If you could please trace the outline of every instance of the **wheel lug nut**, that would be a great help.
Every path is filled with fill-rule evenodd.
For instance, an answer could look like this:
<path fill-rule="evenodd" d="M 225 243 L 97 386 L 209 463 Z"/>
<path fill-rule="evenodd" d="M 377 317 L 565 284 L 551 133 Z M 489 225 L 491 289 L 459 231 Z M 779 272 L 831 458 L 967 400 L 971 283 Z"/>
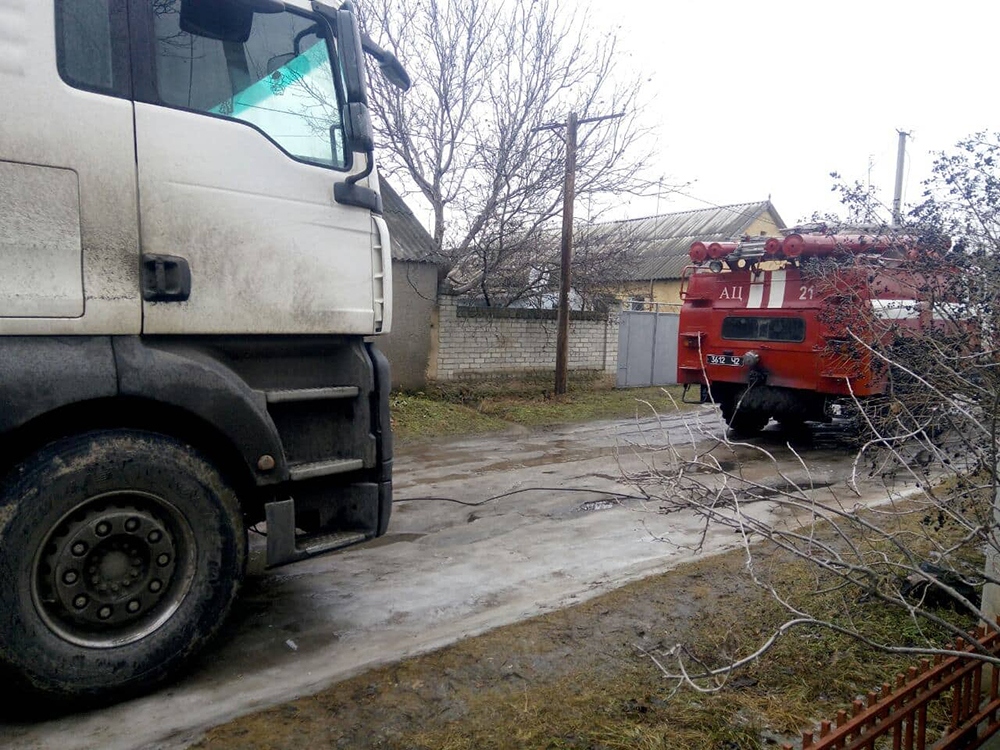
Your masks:
<path fill-rule="evenodd" d="M 63 578 L 63 582 L 68 585 L 76 583 L 79 577 L 77 572 L 73 570 L 69 570 L 64 573 Z"/>
<path fill-rule="evenodd" d="M 159 592 L 162 587 L 162 582 L 158 580 L 154 580 L 149 583 L 149 590 L 154 593 Z"/>
<path fill-rule="evenodd" d="M 80 541 L 73 544 L 71 548 L 72 554 L 79 556 L 84 555 L 87 551 L 88 547 L 85 542 Z"/>
<path fill-rule="evenodd" d="M 109 605 L 101 608 L 98 612 L 98 617 L 101 619 L 108 619 L 112 614 L 112 609 Z"/>
<path fill-rule="evenodd" d="M 138 612 L 140 608 L 140 604 L 138 600 L 133 600 L 128 603 L 127 608 L 128 612 L 133 613 Z"/>
<path fill-rule="evenodd" d="M 148 534 L 147 539 L 150 543 L 155 544 L 161 540 L 162 536 L 161 532 L 157 530 L 153 530 Z"/>
<path fill-rule="evenodd" d="M 79 595 L 73 600 L 73 604 L 75 608 L 80 609 L 84 609 L 87 605 L 89 601 L 88 597 L 84 595 Z"/>
<path fill-rule="evenodd" d="M 168 554 L 163 554 L 159 555 L 157 559 L 157 563 L 161 566 L 165 566 L 169 563 L 170 559 Z"/>
<path fill-rule="evenodd" d="M 99 536 L 103 537 L 108 535 L 111 531 L 111 527 L 109 523 L 101 521 L 95 528 L 95 533 Z"/>
<path fill-rule="evenodd" d="M 139 519 L 135 518 L 129 518 L 125 524 L 125 528 L 127 532 L 133 533 L 139 528 L 140 524 Z"/>

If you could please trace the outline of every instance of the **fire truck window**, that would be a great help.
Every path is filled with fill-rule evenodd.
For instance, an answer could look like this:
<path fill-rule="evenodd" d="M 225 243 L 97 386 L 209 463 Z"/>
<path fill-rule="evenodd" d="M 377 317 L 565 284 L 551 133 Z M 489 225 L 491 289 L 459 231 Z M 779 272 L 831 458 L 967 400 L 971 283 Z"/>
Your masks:
<path fill-rule="evenodd" d="M 778 317 L 732 316 L 724 319 L 722 329 L 722 338 L 733 340 L 800 342 L 805 339 L 805 321 L 801 318 Z"/>

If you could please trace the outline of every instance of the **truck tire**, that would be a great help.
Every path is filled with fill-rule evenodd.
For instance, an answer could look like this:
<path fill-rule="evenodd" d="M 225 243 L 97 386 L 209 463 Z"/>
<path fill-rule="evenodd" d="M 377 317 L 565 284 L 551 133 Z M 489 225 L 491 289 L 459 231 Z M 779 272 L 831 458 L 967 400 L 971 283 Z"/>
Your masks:
<path fill-rule="evenodd" d="M 808 428 L 805 420 L 799 417 L 783 417 L 777 419 L 781 429 L 786 435 L 797 436 L 804 436 L 808 434 Z"/>
<path fill-rule="evenodd" d="M 56 699 L 114 699 L 153 686 L 172 674 L 216 633 L 230 608 L 246 568 L 246 536 L 236 496 L 218 471 L 194 449 L 170 437 L 136 430 L 101 430 L 62 439 L 42 449 L 7 474 L 0 489 L 0 664 L 28 689 Z"/>
<path fill-rule="evenodd" d="M 770 418 L 767 413 L 751 409 L 743 408 L 738 406 L 740 402 L 738 396 L 731 396 L 723 399 L 720 403 L 723 418 L 730 429 L 735 433 L 742 436 L 751 436 L 760 432 L 767 424 Z"/>
<path fill-rule="evenodd" d="M 768 423 L 770 418 L 767 413 L 751 410 L 741 409 L 732 414 L 728 421 L 728 425 L 733 432 L 741 436 L 753 436 L 760 432 Z"/>

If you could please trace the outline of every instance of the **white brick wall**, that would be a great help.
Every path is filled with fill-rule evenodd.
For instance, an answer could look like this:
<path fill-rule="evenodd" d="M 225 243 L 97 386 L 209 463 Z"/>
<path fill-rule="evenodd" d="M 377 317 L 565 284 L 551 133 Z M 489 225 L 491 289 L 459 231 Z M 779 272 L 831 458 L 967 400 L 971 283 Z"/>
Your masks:
<path fill-rule="evenodd" d="M 525 310 L 495 311 L 476 309 L 459 311 L 458 299 L 441 294 L 439 301 L 437 364 L 437 379 L 444 380 L 549 370 L 555 367 L 557 324 L 554 311 L 535 311 Z M 569 370 L 617 372 L 618 312 L 614 310 L 596 320 L 578 320 L 571 317 L 569 331 Z"/>

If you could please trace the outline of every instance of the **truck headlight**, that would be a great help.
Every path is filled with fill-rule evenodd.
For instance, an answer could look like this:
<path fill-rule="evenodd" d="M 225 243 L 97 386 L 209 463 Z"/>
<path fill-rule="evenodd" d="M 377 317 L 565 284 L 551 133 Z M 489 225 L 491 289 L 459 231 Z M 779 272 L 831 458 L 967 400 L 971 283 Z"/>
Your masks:
<path fill-rule="evenodd" d="M 748 351 L 743 356 L 742 360 L 744 365 L 749 368 L 754 368 L 759 364 L 760 358 L 759 354 L 754 351 Z"/>

